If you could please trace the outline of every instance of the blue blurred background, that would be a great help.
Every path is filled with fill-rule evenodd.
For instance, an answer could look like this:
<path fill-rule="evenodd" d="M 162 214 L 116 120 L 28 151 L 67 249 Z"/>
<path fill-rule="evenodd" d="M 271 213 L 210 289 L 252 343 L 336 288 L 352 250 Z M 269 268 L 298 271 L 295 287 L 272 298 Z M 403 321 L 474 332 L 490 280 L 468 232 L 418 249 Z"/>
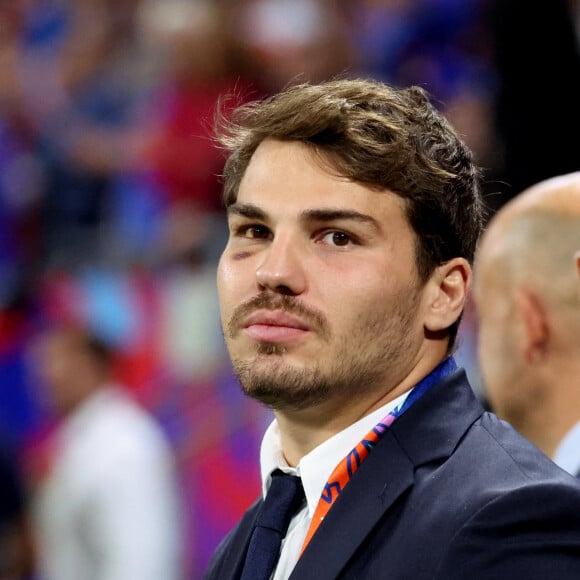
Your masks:
<path fill-rule="evenodd" d="M 175 450 L 186 511 L 186 576 L 199 577 L 214 547 L 259 492 L 258 448 L 262 432 L 271 418 L 269 412 L 240 394 L 222 342 L 214 282 L 215 265 L 225 240 L 218 176 L 224 159 L 211 139 L 213 115 L 219 95 L 231 95 L 226 106 L 271 94 L 294 80 L 320 81 L 336 76 L 371 76 L 399 85 L 422 84 L 463 136 L 484 169 L 486 200 L 491 213 L 527 185 L 551 175 L 580 169 L 578 3 L 574 0 L 383 0 L 0 0 L 0 431 L 17 455 L 28 492 L 32 495 L 46 468 L 55 420 L 45 402 L 29 346 L 41 330 L 66 321 L 86 326 L 116 349 L 116 376 L 160 422 Z M 458 356 L 483 400 L 485 395 L 476 360 L 475 321 L 469 304 L 461 332 Z"/>

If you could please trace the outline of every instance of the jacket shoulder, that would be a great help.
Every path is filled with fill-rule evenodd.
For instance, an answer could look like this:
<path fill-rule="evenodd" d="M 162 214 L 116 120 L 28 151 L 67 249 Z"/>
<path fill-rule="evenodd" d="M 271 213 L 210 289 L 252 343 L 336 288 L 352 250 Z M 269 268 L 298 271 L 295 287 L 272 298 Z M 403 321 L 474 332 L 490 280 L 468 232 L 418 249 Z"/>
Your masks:
<path fill-rule="evenodd" d="M 238 523 L 225 537 L 219 544 L 211 558 L 206 571 L 203 576 L 203 580 L 225 580 L 239 577 L 239 572 L 244 561 L 244 558 L 257 515 L 262 502 L 262 498 L 258 498 L 246 512 Z"/>

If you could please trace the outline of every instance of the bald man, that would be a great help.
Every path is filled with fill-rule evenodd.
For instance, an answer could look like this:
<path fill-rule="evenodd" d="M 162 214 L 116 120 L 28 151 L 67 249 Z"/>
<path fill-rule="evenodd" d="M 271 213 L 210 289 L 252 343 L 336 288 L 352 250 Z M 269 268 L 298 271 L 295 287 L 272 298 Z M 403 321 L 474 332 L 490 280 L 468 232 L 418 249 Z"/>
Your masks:
<path fill-rule="evenodd" d="M 579 290 L 580 258 L 577 252 L 580 247 L 580 171 L 545 180 L 526 190 L 503 207 L 491 220 L 478 248 L 475 265 L 475 299 L 479 322 L 479 357 L 487 398 L 494 411 L 509 422 L 563 468 L 576 476 L 580 476 L 580 294 Z"/>

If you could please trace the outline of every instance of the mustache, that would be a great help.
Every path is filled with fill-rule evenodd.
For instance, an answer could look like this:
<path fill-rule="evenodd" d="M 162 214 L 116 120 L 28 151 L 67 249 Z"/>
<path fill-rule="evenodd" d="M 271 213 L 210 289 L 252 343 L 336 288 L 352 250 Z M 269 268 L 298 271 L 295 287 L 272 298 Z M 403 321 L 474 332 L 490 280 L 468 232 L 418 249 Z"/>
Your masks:
<path fill-rule="evenodd" d="M 319 311 L 311 307 L 307 307 L 298 300 L 292 296 L 284 295 L 277 296 L 269 294 L 261 294 L 237 306 L 227 325 L 227 329 L 229 336 L 233 338 L 243 326 L 245 320 L 254 312 L 258 310 L 280 310 L 298 317 L 302 320 L 313 330 L 317 332 L 324 338 L 328 338 L 330 331 L 329 325 L 323 314 Z"/>

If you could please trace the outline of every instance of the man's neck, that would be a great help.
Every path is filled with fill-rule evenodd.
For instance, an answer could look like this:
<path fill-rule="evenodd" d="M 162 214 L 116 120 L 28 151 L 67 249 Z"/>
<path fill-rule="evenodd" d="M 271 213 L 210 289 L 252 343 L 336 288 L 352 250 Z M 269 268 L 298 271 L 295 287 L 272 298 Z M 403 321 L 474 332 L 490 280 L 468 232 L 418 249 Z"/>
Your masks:
<path fill-rule="evenodd" d="M 330 399 L 320 404 L 306 409 L 294 410 L 280 410 L 275 412 L 279 427 L 282 446 L 285 458 L 290 466 L 297 466 L 302 457 L 327 440 L 362 418 L 390 402 L 411 389 L 438 365 L 441 359 L 423 357 L 407 372 L 402 380 L 398 380 L 394 386 L 388 384 L 381 389 L 377 389 L 364 396 L 358 396 L 355 384 L 352 393 L 345 397 Z"/>
<path fill-rule="evenodd" d="M 522 434 L 542 450 L 546 455 L 553 458 L 557 448 L 567 433 L 580 419 L 580 407 L 576 402 L 578 398 L 577 393 L 580 382 L 580 363 L 567 357 L 552 361 L 548 367 L 537 371 L 536 379 L 544 386 L 544 398 L 535 405 L 535 411 L 525 418 L 525 422 L 520 426 L 515 425 Z"/>

